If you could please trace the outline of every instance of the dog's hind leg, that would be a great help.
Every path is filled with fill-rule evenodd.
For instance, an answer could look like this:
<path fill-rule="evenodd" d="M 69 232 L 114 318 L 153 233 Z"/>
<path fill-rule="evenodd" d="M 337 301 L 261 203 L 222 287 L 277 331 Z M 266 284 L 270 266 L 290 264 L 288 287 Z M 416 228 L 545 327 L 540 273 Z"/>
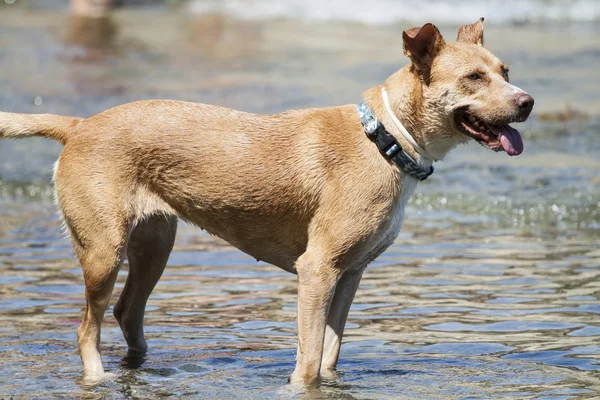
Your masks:
<path fill-rule="evenodd" d="M 103 378 L 104 372 L 98 347 L 100 340 L 101 326 L 105 311 L 111 296 L 116 278 L 123 259 L 123 255 L 127 240 L 128 231 L 127 222 L 117 219 L 102 218 L 95 223 L 93 227 L 75 227 L 69 214 L 65 212 L 65 218 L 70 229 L 76 251 L 82 267 L 86 289 L 85 290 L 86 306 L 81 324 L 78 329 L 78 337 L 79 349 L 84 369 L 84 381 L 92 383 Z"/>
<path fill-rule="evenodd" d="M 56 199 L 63 214 L 65 223 L 69 231 L 75 251 L 82 267 L 85 286 L 86 305 L 81 324 L 77 330 L 79 350 L 84 369 L 83 384 L 92 384 L 104 378 L 104 372 L 98 347 L 100 342 L 101 324 L 114 287 L 118 272 L 123 260 L 131 227 L 131 219 L 122 207 L 124 203 L 115 187 L 99 169 L 98 162 L 87 154 L 65 147 L 56 166 L 54 177 L 56 188 Z"/>
<path fill-rule="evenodd" d="M 144 313 L 147 300 L 162 274 L 173 246 L 176 234 L 177 220 L 176 216 L 154 215 L 139 222 L 133 230 L 130 236 L 127 248 L 127 255 L 129 266 L 129 271 L 125 286 L 114 309 L 114 315 L 122 330 L 129 347 L 129 355 L 133 357 L 143 355 L 147 349 L 143 328 Z"/>

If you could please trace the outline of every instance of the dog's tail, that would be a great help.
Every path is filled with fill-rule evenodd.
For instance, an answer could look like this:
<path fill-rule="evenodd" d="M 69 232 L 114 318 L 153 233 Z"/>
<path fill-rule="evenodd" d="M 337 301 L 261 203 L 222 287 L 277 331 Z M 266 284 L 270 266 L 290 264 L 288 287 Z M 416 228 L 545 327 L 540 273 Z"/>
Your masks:
<path fill-rule="evenodd" d="M 0 112 L 0 138 L 22 138 L 32 136 L 39 136 L 53 139 L 60 142 L 64 145 L 67 141 L 70 134 L 82 119 L 75 117 L 70 117 L 47 114 L 20 114 Z"/>

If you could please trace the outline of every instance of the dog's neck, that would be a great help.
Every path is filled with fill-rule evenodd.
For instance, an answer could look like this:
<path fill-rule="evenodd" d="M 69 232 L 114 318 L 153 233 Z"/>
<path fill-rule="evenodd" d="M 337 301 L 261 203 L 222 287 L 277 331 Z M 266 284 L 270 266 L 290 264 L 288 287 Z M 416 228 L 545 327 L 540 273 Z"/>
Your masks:
<path fill-rule="evenodd" d="M 421 121 L 424 121 L 425 109 L 423 103 L 423 99 L 421 81 L 411 69 L 409 64 L 388 78 L 384 84 L 367 90 L 364 94 L 364 99 L 377 117 L 382 122 L 386 128 L 400 143 L 405 151 L 416 160 L 428 163 L 441 158 L 437 154 L 427 151 L 427 143 L 425 135 L 425 130 Z M 411 135 L 419 146 L 425 149 L 425 154 L 421 154 L 402 134 L 394 122 L 393 118 L 387 110 L 382 97 L 382 87 L 386 90 L 388 95 L 390 110 Z"/>

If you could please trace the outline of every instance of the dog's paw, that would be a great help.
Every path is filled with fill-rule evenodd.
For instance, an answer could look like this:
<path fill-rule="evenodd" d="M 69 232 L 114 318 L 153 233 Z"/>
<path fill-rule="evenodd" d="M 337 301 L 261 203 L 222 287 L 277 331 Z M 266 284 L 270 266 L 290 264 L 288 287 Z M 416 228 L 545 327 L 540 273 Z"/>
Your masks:
<path fill-rule="evenodd" d="M 340 375 L 336 370 L 332 369 L 321 369 L 320 373 L 322 381 L 335 381 L 339 380 L 340 376 Z"/>
<path fill-rule="evenodd" d="M 102 384 L 116 379 L 117 377 L 116 373 L 110 373 L 104 372 L 100 374 L 84 374 L 77 383 L 84 389 L 90 389 Z"/>
<path fill-rule="evenodd" d="M 298 386 L 306 388 L 314 388 L 320 386 L 320 375 L 313 376 L 311 375 L 297 373 L 296 371 L 289 377 L 288 381 L 291 385 Z"/>

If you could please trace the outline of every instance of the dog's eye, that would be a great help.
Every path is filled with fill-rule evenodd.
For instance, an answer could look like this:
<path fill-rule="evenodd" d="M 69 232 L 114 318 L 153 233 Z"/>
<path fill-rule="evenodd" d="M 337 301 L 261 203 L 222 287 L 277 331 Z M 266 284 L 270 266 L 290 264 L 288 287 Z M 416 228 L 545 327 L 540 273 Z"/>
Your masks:
<path fill-rule="evenodd" d="M 479 80 L 481 79 L 481 75 L 478 73 L 474 73 L 467 75 L 466 78 L 472 80 Z"/>
<path fill-rule="evenodd" d="M 502 69 L 503 76 L 507 81 L 509 78 L 509 70 L 508 68 L 504 68 L 505 69 Z"/>

